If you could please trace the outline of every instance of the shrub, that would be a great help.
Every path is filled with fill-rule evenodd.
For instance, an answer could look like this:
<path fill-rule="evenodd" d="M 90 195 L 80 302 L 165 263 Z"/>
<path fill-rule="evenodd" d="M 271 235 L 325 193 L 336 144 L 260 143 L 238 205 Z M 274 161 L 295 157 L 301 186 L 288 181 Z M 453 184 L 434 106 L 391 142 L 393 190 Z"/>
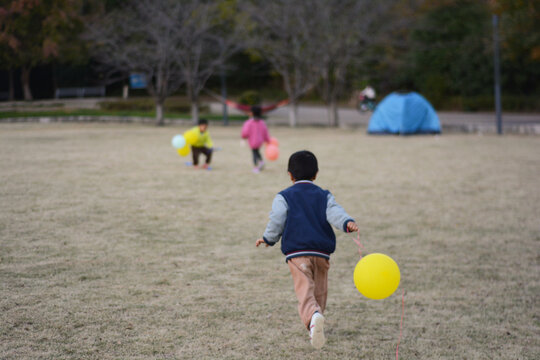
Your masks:
<path fill-rule="evenodd" d="M 446 77 L 440 74 L 434 73 L 436 74 L 429 74 L 426 79 L 421 89 L 421 93 L 429 94 L 428 100 L 432 103 L 432 105 L 436 108 L 440 107 L 445 101 L 445 97 L 444 95 L 447 90 L 447 81 Z"/>
<path fill-rule="evenodd" d="M 155 101 L 151 98 L 135 98 L 133 99 L 125 99 L 114 101 L 106 101 L 100 102 L 100 107 L 102 110 L 117 111 L 155 111 Z M 166 112 L 177 113 L 190 113 L 191 109 L 191 103 L 187 101 L 175 98 L 170 98 L 165 101 L 164 107 Z M 199 105 L 200 113 L 209 112 L 209 105 Z"/>
<path fill-rule="evenodd" d="M 98 104 L 102 110 L 121 111 L 125 111 L 129 110 L 136 111 L 150 111 L 154 109 L 154 102 L 150 99 L 126 99 L 128 100 L 108 101 L 103 101 Z"/>
<path fill-rule="evenodd" d="M 240 104 L 249 105 L 257 105 L 261 104 L 262 100 L 262 98 L 259 92 L 258 91 L 250 90 L 251 91 L 246 91 L 241 94 L 239 98 L 239 102 Z"/>
<path fill-rule="evenodd" d="M 445 97 L 438 103 L 433 102 L 429 96 L 428 98 L 437 110 L 458 111 L 495 111 L 494 96 L 492 95 L 479 95 L 477 96 L 466 97 L 458 96 L 449 96 Z M 540 98 L 537 96 L 513 95 L 505 95 L 503 94 L 501 98 L 503 111 L 518 112 L 540 112 Z"/>

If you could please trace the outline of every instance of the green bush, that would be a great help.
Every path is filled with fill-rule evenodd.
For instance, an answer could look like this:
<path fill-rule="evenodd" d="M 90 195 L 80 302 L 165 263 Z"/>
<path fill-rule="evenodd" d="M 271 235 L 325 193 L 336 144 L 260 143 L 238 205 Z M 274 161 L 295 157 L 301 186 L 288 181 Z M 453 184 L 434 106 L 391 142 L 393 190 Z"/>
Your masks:
<path fill-rule="evenodd" d="M 473 97 L 462 97 L 462 111 L 471 111 L 494 110 L 494 96 L 475 96 Z"/>
<path fill-rule="evenodd" d="M 429 74 L 426 78 L 420 91 L 425 94 L 429 94 L 429 100 L 435 108 L 439 107 L 444 103 L 445 99 L 444 95 L 447 90 L 447 81 L 446 77 L 440 74 L 437 73 L 433 74 Z"/>
<path fill-rule="evenodd" d="M 259 92 L 258 91 L 250 90 L 251 91 L 246 91 L 241 94 L 239 98 L 239 102 L 240 104 L 249 105 L 258 105 L 262 103 L 262 98 Z"/>
<path fill-rule="evenodd" d="M 133 99 L 129 99 L 113 101 L 106 101 L 100 102 L 100 107 L 102 110 L 117 111 L 155 111 L 155 101 L 151 98 L 135 98 Z M 191 103 L 187 101 L 173 98 L 165 100 L 164 108 L 165 112 L 176 113 L 191 113 Z M 209 112 L 209 106 L 205 105 L 199 105 L 199 111 L 202 113 Z"/>
<path fill-rule="evenodd" d="M 149 98 L 140 98 L 136 99 L 131 99 L 112 101 L 103 101 L 98 104 L 102 110 L 119 111 L 126 111 L 130 110 L 139 111 L 151 111 L 155 109 L 155 105 L 153 100 Z"/>
<path fill-rule="evenodd" d="M 436 103 L 432 101 L 431 97 L 428 98 L 437 110 L 460 111 L 494 111 L 495 107 L 494 100 L 494 95 L 479 95 L 470 97 L 452 96 L 441 99 Z M 540 96 L 503 95 L 501 99 L 503 111 L 518 112 L 540 112 Z"/>
<path fill-rule="evenodd" d="M 529 111 L 540 112 L 540 96 L 506 96 L 502 95 L 502 105 L 503 109 L 507 110 L 518 111 Z"/>

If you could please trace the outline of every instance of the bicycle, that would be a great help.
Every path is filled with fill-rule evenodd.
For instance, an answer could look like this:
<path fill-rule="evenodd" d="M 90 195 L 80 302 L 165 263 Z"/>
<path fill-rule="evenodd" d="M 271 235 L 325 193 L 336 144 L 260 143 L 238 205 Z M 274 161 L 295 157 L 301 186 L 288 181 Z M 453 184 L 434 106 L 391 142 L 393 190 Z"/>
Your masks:
<path fill-rule="evenodd" d="M 365 113 L 369 111 L 373 112 L 376 108 L 376 104 L 375 99 L 364 97 L 366 96 L 360 95 L 358 99 L 356 107 L 359 112 L 361 113 Z"/>

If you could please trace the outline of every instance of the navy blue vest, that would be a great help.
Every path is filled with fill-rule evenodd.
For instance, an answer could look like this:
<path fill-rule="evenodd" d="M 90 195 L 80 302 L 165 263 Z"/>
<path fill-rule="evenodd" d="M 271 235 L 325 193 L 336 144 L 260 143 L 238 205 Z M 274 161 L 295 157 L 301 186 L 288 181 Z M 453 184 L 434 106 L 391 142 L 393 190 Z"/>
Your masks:
<path fill-rule="evenodd" d="M 287 218 L 282 236 L 281 249 L 287 260 L 294 257 L 301 256 L 320 256 L 328 259 L 330 254 L 335 251 L 336 239 L 334 232 L 326 217 L 327 201 L 329 192 L 321 188 L 310 182 L 300 182 L 280 192 L 286 201 L 288 206 Z"/>

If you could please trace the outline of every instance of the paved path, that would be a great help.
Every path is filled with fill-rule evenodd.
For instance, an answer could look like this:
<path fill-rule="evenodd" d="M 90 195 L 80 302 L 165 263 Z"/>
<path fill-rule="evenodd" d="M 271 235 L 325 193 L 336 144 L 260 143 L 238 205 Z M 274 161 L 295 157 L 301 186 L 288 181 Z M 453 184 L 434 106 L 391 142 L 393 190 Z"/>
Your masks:
<path fill-rule="evenodd" d="M 496 132 L 496 117 L 494 113 L 486 112 L 449 112 L 437 111 L 443 131 L 470 132 Z M 503 113 L 503 127 L 505 132 L 520 133 L 531 133 L 540 134 L 540 113 Z M 326 107 L 320 106 L 303 105 L 299 107 L 298 117 L 300 126 L 305 125 L 319 125 L 323 126 L 328 124 L 327 111 Z M 356 109 L 344 108 L 339 109 L 340 125 L 343 127 L 367 127 L 371 113 L 359 113 Z M 272 125 L 286 125 L 289 123 L 288 116 L 288 107 L 284 107 L 269 113 L 268 123 Z M 214 102 L 211 106 L 211 111 L 215 113 L 221 112 L 222 105 Z M 237 114 L 241 112 L 229 108 L 230 114 Z"/>
<path fill-rule="evenodd" d="M 438 111 L 438 115 L 444 132 L 450 131 L 463 132 L 481 132 L 485 133 L 496 132 L 496 121 L 495 114 L 491 112 L 450 112 Z M 57 99 L 34 101 L 30 103 L 22 101 L 14 102 L 0 102 L 0 111 L 4 111 L 16 109 L 21 110 L 41 110 L 59 108 L 78 108 L 89 109 L 98 108 L 98 102 L 106 100 L 117 100 L 114 98 L 85 98 L 81 99 Z M 525 133 L 540 134 L 540 113 L 503 113 L 503 128 L 505 133 Z M 324 126 L 328 124 L 326 106 L 300 105 L 298 114 L 300 126 Z M 340 108 L 339 113 L 341 127 L 367 127 L 371 113 L 360 113 L 354 109 L 348 108 Z M 288 125 L 288 107 L 283 107 L 268 114 L 267 122 L 271 125 Z M 219 102 L 210 103 L 211 112 L 216 113 L 222 113 L 222 106 Z M 229 114 L 241 114 L 238 111 L 229 107 Z"/>

